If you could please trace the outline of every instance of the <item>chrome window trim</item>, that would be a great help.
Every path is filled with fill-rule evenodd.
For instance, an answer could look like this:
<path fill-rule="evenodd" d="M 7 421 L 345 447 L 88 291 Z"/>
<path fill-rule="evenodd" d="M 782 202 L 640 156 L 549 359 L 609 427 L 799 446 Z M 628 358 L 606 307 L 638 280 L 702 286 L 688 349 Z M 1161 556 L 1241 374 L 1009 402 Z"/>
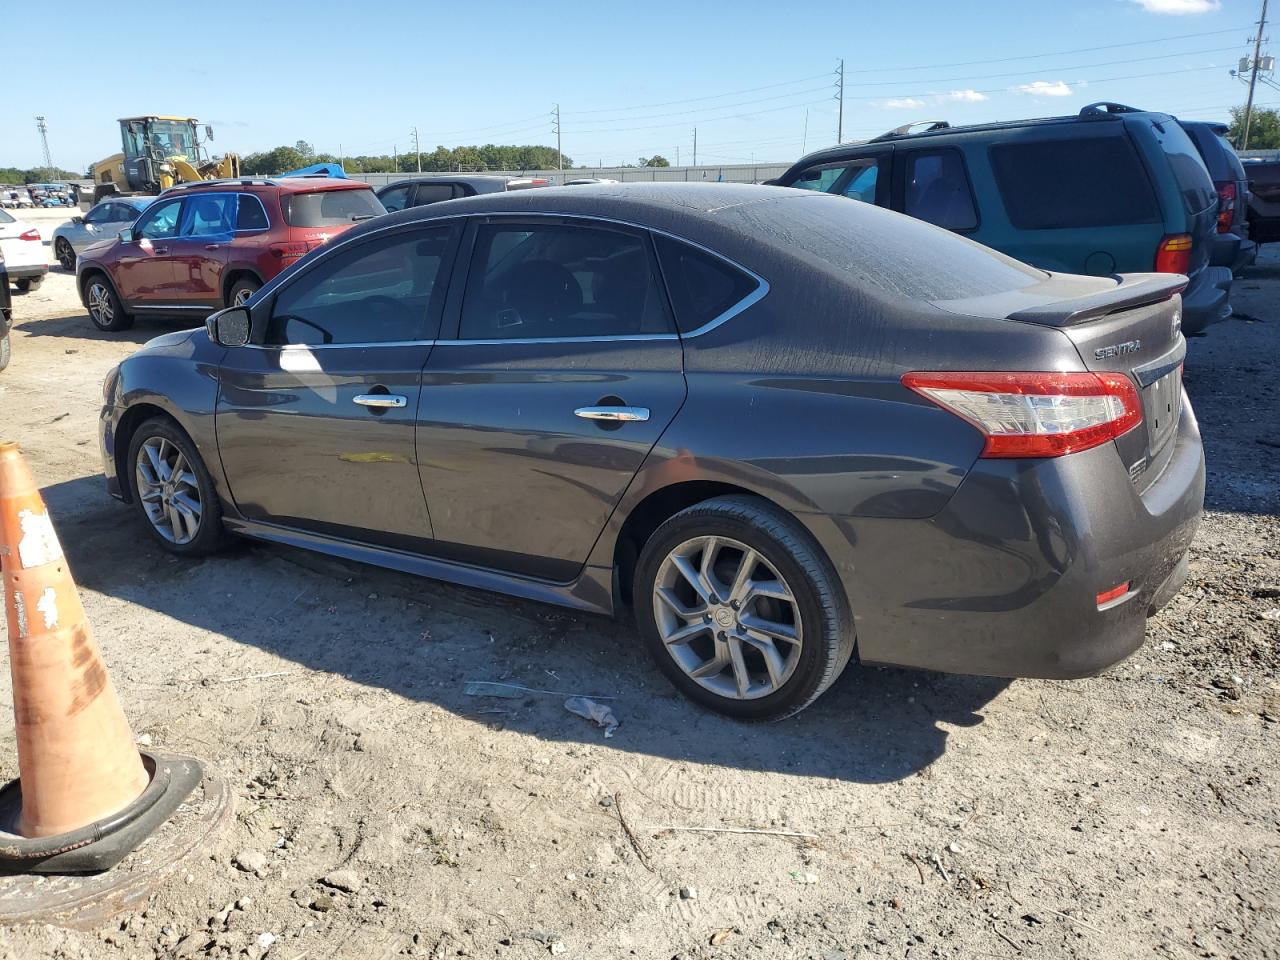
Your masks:
<path fill-rule="evenodd" d="M 457 214 L 388 225 L 362 234 L 353 238 L 344 236 L 324 249 L 324 256 L 307 265 L 305 269 L 293 273 L 281 287 L 287 287 L 350 244 L 373 238 L 383 233 L 413 227 L 447 226 L 451 221 L 490 217 L 574 219 L 613 224 L 664 236 L 699 250 L 718 259 L 752 278 L 757 284 L 757 288 L 720 314 L 688 333 L 524 339 L 480 340 L 443 339 L 435 341 L 436 345 L 459 344 L 568 343 L 577 342 L 603 342 L 666 339 L 687 340 L 706 334 L 758 303 L 770 292 L 770 284 L 760 275 L 730 258 L 701 244 L 671 232 L 626 220 L 590 214 L 506 210 Z"/>
<path fill-rule="evenodd" d="M 402 340 L 400 341 L 382 341 L 351 343 L 311 344 L 245 344 L 231 349 L 247 349 L 281 351 L 288 349 L 305 350 L 317 350 L 347 348 L 404 347 L 435 346 L 441 341 L 433 340 Z"/>

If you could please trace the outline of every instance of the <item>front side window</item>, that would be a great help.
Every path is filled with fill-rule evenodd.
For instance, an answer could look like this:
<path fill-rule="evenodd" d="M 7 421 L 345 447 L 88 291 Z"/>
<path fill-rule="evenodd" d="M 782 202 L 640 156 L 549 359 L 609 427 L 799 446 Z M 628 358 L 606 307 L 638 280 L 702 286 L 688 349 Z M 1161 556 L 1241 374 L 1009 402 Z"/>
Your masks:
<path fill-rule="evenodd" d="M 794 188 L 805 189 L 820 192 L 828 192 L 843 175 L 845 171 L 843 164 L 818 168 L 812 168 L 801 172 L 797 178 L 787 185 Z"/>
<path fill-rule="evenodd" d="M 112 203 L 104 203 L 95 207 L 86 214 L 83 218 L 83 223 L 88 224 L 96 224 L 110 222 L 116 219 L 115 210 L 118 204 Z"/>
<path fill-rule="evenodd" d="M 182 199 L 175 199 L 152 206 L 138 223 L 136 232 L 139 238 L 153 240 L 175 237 L 178 232 L 179 216 L 183 203 Z"/>
<path fill-rule="evenodd" d="M 449 244 L 450 228 L 440 227 L 427 230 L 415 230 L 363 241 L 318 263 L 280 291 L 273 306 L 267 341 L 272 344 L 367 344 L 429 339 L 426 320 L 434 312 L 433 296 L 440 292 L 436 282 Z"/>
<path fill-rule="evenodd" d="M 291 226 L 307 228 L 346 225 L 381 215 L 385 209 L 371 189 L 341 189 L 292 194 L 282 197 L 285 221 Z"/>
<path fill-rule="evenodd" d="M 904 210 L 906 214 L 947 229 L 966 230 L 975 228 L 978 224 L 972 192 L 962 156 L 958 150 L 945 149 L 932 151 L 913 151 L 907 155 L 904 188 Z"/>
<path fill-rule="evenodd" d="M 875 204 L 879 167 L 879 158 L 868 157 L 803 171 L 789 186 L 804 189 L 837 194 Z"/>
<path fill-rule="evenodd" d="M 186 237 L 205 237 L 231 234 L 235 220 L 236 194 L 214 194 L 212 195 L 199 195 L 189 198 L 183 214 L 180 235 Z"/>
<path fill-rule="evenodd" d="M 463 304 L 459 339 L 470 340 L 567 338 L 668 333 L 670 326 L 649 252 L 640 235 L 607 228 L 572 224 L 489 224 L 479 225 Z"/>

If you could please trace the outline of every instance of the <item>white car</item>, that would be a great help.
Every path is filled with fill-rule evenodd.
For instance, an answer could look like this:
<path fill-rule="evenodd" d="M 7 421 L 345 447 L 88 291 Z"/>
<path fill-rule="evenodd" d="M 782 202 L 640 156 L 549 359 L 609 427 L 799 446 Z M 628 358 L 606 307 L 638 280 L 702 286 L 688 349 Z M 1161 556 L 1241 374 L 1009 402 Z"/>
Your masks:
<path fill-rule="evenodd" d="M 20 291 L 25 293 L 37 289 L 49 271 L 49 259 L 41 236 L 35 228 L 13 216 L 4 210 L 0 210 L 0 243 L 10 282 L 15 284 Z"/>

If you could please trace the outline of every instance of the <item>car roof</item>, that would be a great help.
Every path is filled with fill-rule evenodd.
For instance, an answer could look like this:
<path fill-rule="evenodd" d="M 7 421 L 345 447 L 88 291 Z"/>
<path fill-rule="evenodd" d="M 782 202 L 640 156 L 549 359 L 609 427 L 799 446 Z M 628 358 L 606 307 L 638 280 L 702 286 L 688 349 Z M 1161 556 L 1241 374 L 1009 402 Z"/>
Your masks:
<path fill-rule="evenodd" d="M 163 192 L 162 196 L 167 197 L 190 193 L 235 191 L 240 192 L 254 192 L 275 190 L 286 193 L 304 193 L 334 190 L 371 189 L 370 185 L 364 181 L 318 176 L 298 177 L 245 177 L 176 184 Z"/>
<path fill-rule="evenodd" d="M 945 121 L 933 121 L 928 129 L 912 133 L 908 128 L 917 124 L 907 125 L 868 140 L 847 142 L 811 152 L 795 163 L 809 164 L 844 158 L 862 148 L 878 144 L 923 141 L 960 135 L 980 134 L 987 132 L 995 133 L 1029 127 L 1069 126 L 1073 124 L 1118 121 L 1125 117 L 1141 117 L 1159 120 L 1173 119 L 1168 113 L 1146 111 L 1118 104 L 1101 102 L 1085 106 L 1077 114 L 1042 118 L 1031 118 L 952 126 Z"/>
<path fill-rule="evenodd" d="M 455 182 L 474 183 L 507 183 L 526 178 L 513 176 L 489 174 L 434 174 L 430 175 L 413 176 L 390 182 L 379 190 L 411 183 Z"/>

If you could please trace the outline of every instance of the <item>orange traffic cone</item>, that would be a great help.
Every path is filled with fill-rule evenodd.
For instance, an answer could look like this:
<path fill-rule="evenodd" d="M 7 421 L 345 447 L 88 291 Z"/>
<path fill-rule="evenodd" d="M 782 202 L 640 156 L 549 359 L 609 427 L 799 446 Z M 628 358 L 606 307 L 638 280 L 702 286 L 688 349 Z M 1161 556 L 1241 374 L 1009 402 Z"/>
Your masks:
<path fill-rule="evenodd" d="M 3 573 L 15 715 L 20 781 L 0 791 L 0 827 L 29 842 L 0 842 L 0 868 L 15 868 L 8 855 L 16 852 L 16 866 L 31 869 L 48 856 L 86 848 L 112 831 L 138 822 L 169 785 L 169 769 L 157 779 L 155 758 L 140 754 L 89 627 L 73 581 L 41 495 L 16 443 L 0 443 L 0 569 Z M 62 864 L 68 870 L 102 869 L 107 860 L 118 861 L 131 847 L 106 858 L 82 855 Z"/>

